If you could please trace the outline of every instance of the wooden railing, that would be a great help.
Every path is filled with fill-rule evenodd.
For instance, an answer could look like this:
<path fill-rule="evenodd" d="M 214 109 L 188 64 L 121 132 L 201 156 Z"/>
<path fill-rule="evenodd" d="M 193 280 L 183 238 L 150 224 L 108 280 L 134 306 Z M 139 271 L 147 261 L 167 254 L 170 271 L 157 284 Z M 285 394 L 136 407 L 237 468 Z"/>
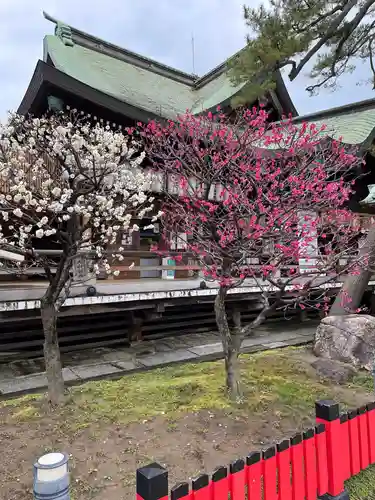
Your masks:
<path fill-rule="evenodd" d="M 167 279 L 188 279 L 196 278 L 201 268 L 191 254 L 185 253 L 182 262 L 174 262 L 170 264 L 163 263 L 163 259 L 167 258 L 170 260 L 181 253 L 175 252 L 171 252 L 168 256 L 164 257 L 151 251 L 133 250 L 121 252 L 124 258 L 120 263 L 118 260 L 111 264 L 112 271 L 119 271 L 118 275 L 111 274 L 107 275 L 104 270 L 96 277 L 99 279 L 138 279 L 163 278 L 163 272 L 173 271 L 174 276 L 164 277 Z M 8 280 L 16 278 L 26 279 L 29 277 L 45 277 L 45 270 L 39 265 L 37 265 L 18 269 L 14 266 L 9 266 L 9 262 L 0 259 L 0 263 L 4 265 L 0 269 L 0 279 L 4 280 L 8 278 Z M 37 250 L 41 254 L 49 258 L 52 273 L 55 272 L 58 259 L 58 255 L 62 252 L 57 250 Z M 84 254 L 81 256 L 91 262 L 93 257 Z M 152 261 L 142 265 L 143 260 Z M 141 275 L 145 273 L 153 273 L 149 276 Z M 53 264 L 53 260 L 56 260 L 56 265 Z M 110 256 L 113 252 L 108 252 Z"/>
<path fill-rule="evenodd" d="M 107 275 L 104 270 L 95 278 L 101 280 L 105 279 L 118 280 L 129 279 L 134 280 L 157 279 L 173 279 L 177 280 L 190 279 L 197 279 L 204 268 L 191 253 L 171 252 L 167 255 L 161 255 L 154 252 L 139 250 L 130 250 L 122 252 L 123 258 L 122 262 L 116 261 L 111 264 L 112 271 L 118 271 L 118 273 Z M 4 261 L 2 267 L 0 267 L 0 279 L 4 281 L 18 278 L 25 279 L 36 277 L 42 278 L 45 277 L 45 271 L 41 266 L 37 265 L 23 269 L 11 268 L 7 267 L 8 263 Z M 290 275 L 290 271 L 293 269 L 297 272 L 301 269 L 307 269 L 309 266 L 296 264 L 282 265 L 278 271 L 277 276 L 281 278 L 285 278 Z M 54 274 L 58 260 L 58 256 L 61 251 L 55 250 L 39 250 L 39 253 L 49 257 L 51 268 L 51 272 Z M 258 263 L 245 264 L 244 268 L 248 266 L 254 271 L 260 270 L 256 274 L 259 279 L 262 274 L 262 266 L 257 258 Z M 332 268 L 332 273 L 327 274 L 339 273 L 341 268 L 346 265 L 346 259 L 340 259 L 336 270 Z M 92 262 L 92 257 L 82 253 L 82 258 Z M 176 257 L 182 255 L 182 262 L 177 262 Z M 56 265 L 52 263 L 56 258 Z"/>

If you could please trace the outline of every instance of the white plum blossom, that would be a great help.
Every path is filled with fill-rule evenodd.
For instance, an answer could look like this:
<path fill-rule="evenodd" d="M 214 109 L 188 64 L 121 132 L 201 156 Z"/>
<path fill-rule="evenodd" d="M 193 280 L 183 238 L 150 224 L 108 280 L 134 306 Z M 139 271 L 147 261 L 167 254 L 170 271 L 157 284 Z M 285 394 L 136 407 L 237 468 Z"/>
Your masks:
<path fill-rule="evenodd" d="M 53 228 L 53 229 L 46 230 L 44 233 L 46 237 L 56 234 L 56 229 Z"/>
<path fill-rule="evenodd" d="M 158 213 L 154 216 L 152 217 L 151 222 L 155 222 L 159 219 L 161 218 L 164 213 L 163 211 L 158 211 Z"/>
<path fill-rule="evenodd" d="M 11 115 L 7 124 L 0 126 L 0 248 L 14 247 L 15 252 L 25 256 L 24 262 L 15 264 L 12 269 L 21 274 L 27 267 L 34 266 L 44 270 L 48 283 L 40 306 L 45 340 L 44 345 L 46 371 L 50 402 L 60 404 L 64 395 L 64 383 L 59 352 L 56 326 L 59 309 L 67 298 L 80 259 L 89 252 L 90 267 L 96 275 L 102 274 L 119 276 L 119 270 L 113 270 L 114 264 L 124 259 L 122 247 L 116 247 L 122 240 L 123 236 L 139 230 L 139 221 L 148 215 L 153 208 L 153 199 L 149 194 L 151 178 L 141 166 L 145 156 L 141 143 L 128 132 L 102 125 L 102 120 L 92 123 L 89 118 L 75 111 L 36 118 Z M 56 248 L 57 253 L 45 252 Z"/>
<path fill-rule="evenodd" d="M 45 241 L 45 247 L 39 243 L 37 248 L 64 248 L 60 258 L 66 261 L 68 266 L 72 266 L 72 256 L 87 248 L 97 256 L 93 272 L 98 273 L 102 269 L 110 275 L 112 262 L 123 260 L 122 249 L 114 252 L 111 263 L 107 259 L 107 245 L 119 244 L 123 234 L 139 230 L 139 220 L 148 215 L 153 208 L 153 199 L 148 193 L 153 178 L 141 167 L 145 156 L 141 143 L 127 132 L 98 120 L 93 123 L 82 113 L 71 110 L 66 113 L 37 118 L 27 118 L 13 114 L 6 125 L 0 125 L 0 224 L 0 241 L 27 253 L 29 266 L 33 237 Z M 37 267 L 48 268 L 50 261 L 39 252 L 34 252 Z M 14 227 L 5 238 L 1 227 L 5 225 Z M 63 283 L 58 277 L 49 283 Z M 52 266 L 56 269 L 56 257 Z M 53 294 L 49 288 L 47 293 Z"/>
<path fill-rule="evenodd" d="M 20 217 L 18 218 L 22 217 L 23 213 L 21 209 L 19 208 L 17 208 L 13 210 L 13 214 L 17 217 Z"/>

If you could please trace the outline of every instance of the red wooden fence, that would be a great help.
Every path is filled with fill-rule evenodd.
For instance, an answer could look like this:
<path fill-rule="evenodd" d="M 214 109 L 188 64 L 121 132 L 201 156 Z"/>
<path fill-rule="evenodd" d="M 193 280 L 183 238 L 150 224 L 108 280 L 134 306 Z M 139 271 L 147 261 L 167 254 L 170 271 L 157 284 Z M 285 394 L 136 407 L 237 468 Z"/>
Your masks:
<path fill-rule="evenodd" d="M 180 483 L 168 491 L 168 471 L 155 463 L 137 470 L 137 500 L 236 500 L 284 500 L 349 499 L 349 495 L 345 490 L 345 481 L 375 463 L 375 402 L 340 415 L 339 405 L 332 401 L 318 401 L 316 405 L 316 426 L 285 440 L 260 452 L 252 452 L 246 458 L 233 461 L 229 467 L 223 466 L 217 468 L 212 475 L 202 474 L 188 483 Z"/>

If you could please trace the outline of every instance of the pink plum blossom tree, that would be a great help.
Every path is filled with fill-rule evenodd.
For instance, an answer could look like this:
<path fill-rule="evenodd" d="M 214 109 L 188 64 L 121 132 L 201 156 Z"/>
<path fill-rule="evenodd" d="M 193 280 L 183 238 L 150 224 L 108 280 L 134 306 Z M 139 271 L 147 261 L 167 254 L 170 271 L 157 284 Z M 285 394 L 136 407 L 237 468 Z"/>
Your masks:
<path fill-rule="evenodd" d="M 268 125 L 266 111 L 254 109 L 241 112 L 233 124 L 220 112 L 197 116 L 187 113 L 176 121 L 165 124 L 152 122 L 142 128 L 147 156 L 151 159 L 154 170 L 164 175 L 168 180 L 169 187 L 163 208 L 162 224 L 166 241 L 181 237 L 187 251 L 200 261 L 206 279 L 216 282 L 219 287 L 215 302 L 216 320 L 225 355 L 226 387 L 234 400 L 241 396 L 238 371 L 238 357 L 243 339 L 277 310 L 314 308 L 327 311 L 329 302 L 328 293 L 330 287 L 343 274 L 356 273 L 361 264 L 357 256 L 357 239 L 361 233 L 354 214 L 344 209 L 351 194 L 353 182 L 363 161 L 352 151 L 346 151 L 339 141 L 332 141 L 324 136 L 324 127 L 319 128 L 313 124 L 295 124 L 290 119 L 278 124 Z M 234 307 L 230 312 L 235 328 L 230 328 L 227 295 L 240 285 L 257 285 L 262 299 L 262 308 L 255 320 L 248 324 L 241 324 L 240 312 Z"/>
<path fill-rule="evenodd" d="M 132 232 L 132 218 L 141 218 L 152 209 L 152 199 L 146 195 L 149 180 L 139 167 L 145 155 L 139 142 L 130 138 L 127 133 L 79 113 L 75 110 L 40 118 L 28 118 L 11 114 L 8 122 L 0 128 L 0 250 L 10 250 L 23 258 L 23 262 L 18 261 L 13 265 L 20 274 L 29 265 L 41 267 L 49 283 L 40 304 L 44 335 L 44 354 L 50 402 L 60 404 L 64 397 L 64 384 L 56 324 L 59 310 L 69 293 L 72 283 L 72 269 L 79 258 L 90 256 L 93 261 L 93 271 L 105 270 L 110 275 L 111 268 L 107 250 L 109 245 L 115 245 L 119 232 Z M 59 254 L 52 259 L 39 249 L 52 248 L 58 249 Z M 114 257 L 122 259 L 120 247 Z"/>

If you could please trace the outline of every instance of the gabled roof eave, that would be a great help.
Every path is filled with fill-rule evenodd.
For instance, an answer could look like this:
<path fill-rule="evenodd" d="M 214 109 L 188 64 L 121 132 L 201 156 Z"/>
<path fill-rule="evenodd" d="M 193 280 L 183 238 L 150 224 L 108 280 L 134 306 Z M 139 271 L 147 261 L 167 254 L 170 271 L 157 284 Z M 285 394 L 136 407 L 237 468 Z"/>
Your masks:
<path fill-rule="evenodd" d="M 35 68 L 33 75 L 26 92 L 17 112 L 24 115 L 30 113 L 37 97 L 42 90 L 44 84 L 49 84 L 50 86 L 59 88 L 66 92 L 71 93 L 98 106 L 105 108 L 114 113 L 122 115 L 128 118 L 146 123 L 151 120 L 165 120 L 165 118 L 143 109 L 131 105 L 85 84 L 77 80 L 56 68 L 48 64 L 41 60 L 39 60 Z"/>

